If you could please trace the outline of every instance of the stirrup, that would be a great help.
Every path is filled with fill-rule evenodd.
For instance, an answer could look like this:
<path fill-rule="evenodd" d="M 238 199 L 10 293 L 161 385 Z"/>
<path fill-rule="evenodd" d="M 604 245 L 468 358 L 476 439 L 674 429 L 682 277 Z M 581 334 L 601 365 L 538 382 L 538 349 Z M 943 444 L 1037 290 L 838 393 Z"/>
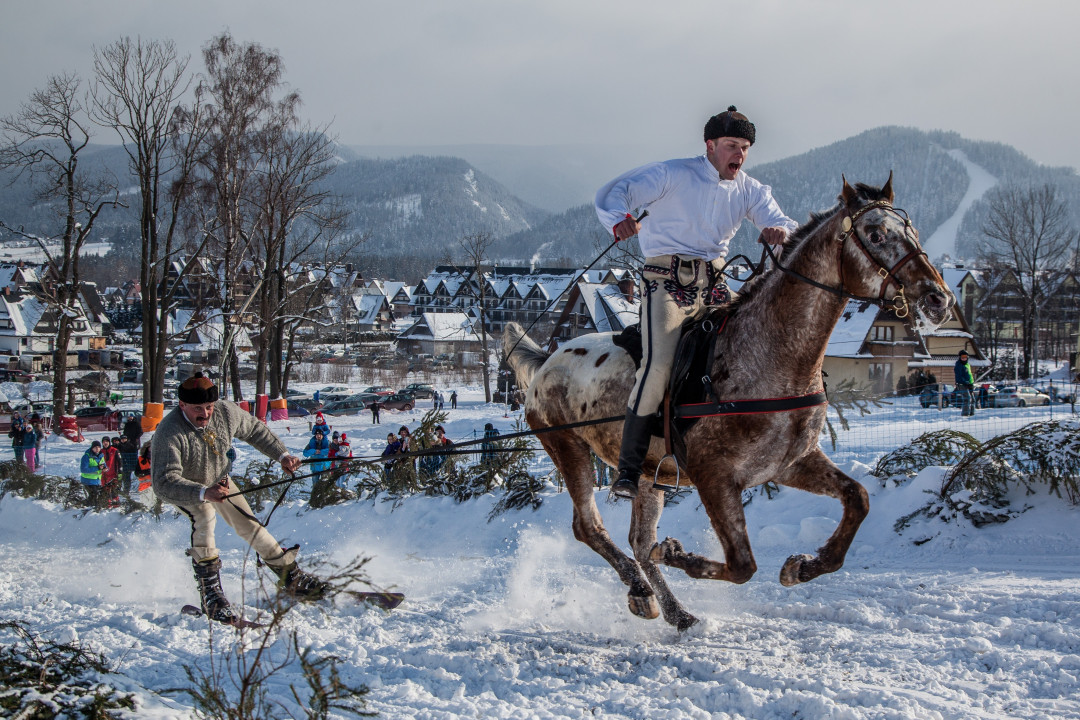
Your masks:
<path fill-rule="evenodd" d="M 677 492 L 680 488 L 680 467 L 678 462 L 673 454 L 668 454 L 663 456 L 657 464 L 657 468 L 654 474 L 653 490 L 662 490 L 666 492 Z M 658 482 L 660 468 L 664 461 L 670 458 L 675 463 L 676 475 L 675 485 L 669 485 Z"/>

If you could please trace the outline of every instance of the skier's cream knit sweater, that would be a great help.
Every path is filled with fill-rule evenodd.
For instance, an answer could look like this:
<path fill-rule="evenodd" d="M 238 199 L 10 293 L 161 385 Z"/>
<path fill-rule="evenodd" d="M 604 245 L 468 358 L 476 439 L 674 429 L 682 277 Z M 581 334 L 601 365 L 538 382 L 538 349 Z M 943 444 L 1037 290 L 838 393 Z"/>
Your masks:
<path fill-rule="evenodd" d="M 218 482 L 230 472 L 233 454 L 230 450 L 233 438 L 243 440 L 268 457 L 278 460 L 288 454 L 286 447 L 264 424 L 232 402 L 220 400 L 214 404 L 214 411 L 206 428 L 196 428 L 177 406 L 161 421 L 154 434 L 151 446 L 151 467 L 153 490 L 158 497 L 173 504 L 192 505 L 200 503 L 202 491 Z"/>

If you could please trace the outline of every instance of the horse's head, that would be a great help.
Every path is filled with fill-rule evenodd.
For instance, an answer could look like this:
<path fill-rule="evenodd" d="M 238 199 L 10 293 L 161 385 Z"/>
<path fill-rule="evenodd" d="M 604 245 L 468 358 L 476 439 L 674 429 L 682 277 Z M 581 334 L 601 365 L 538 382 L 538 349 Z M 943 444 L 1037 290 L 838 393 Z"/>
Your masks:
<path fill-rule="evenodd" d="M 900 318 L 906 318 L 914 308 L 916 324 L 936 327 L 948 319 L 953 297 L 942 277 L 929 261 L 918 240 L 918 233 L 904 212 L 893 207 L 892 173 L 881 189 L 859 183 L 852 187 L 844 178 L 839 207 L 835 217 L 840 248 L 840 271 L 844 290 L 853 295 L 879 299 L 884 304 L 888 304 Z"/>

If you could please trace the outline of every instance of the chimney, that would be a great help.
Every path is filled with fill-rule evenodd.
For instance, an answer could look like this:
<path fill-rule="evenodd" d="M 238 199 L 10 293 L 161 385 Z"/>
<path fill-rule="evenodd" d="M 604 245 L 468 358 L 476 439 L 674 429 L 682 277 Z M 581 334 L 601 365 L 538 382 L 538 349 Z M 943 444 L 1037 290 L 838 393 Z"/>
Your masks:
<path fill-rule="evenodd" d="M 636 291 L 636 284 L 633 278 L 628 276 L 617 283 L 620 290 L 624 295 L 628 302 L 634 303 Z"/>

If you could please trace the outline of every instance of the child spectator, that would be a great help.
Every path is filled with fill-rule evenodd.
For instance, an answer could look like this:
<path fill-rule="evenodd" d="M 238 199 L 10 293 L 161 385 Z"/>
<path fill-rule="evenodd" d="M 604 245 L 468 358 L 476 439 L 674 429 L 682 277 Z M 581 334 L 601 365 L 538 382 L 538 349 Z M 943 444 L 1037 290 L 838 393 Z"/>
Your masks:
<path fill-rule="evenodd" d="M 328 437 L 330 433 L 330 429 L 326 422 L 322 413 L 318 412 L 316 415 L 315 423 L 312 429 L 313 434 L 316 432 L 322 432 L 324 438 Z"/>
<path fill-rule="evenodd" d="M 34 472 L 36 465 L 36 449 L 38 441 L 37 434 L 32 424 L 24 424 L 23 449 L 24 461 L 29 472 Z"/>

